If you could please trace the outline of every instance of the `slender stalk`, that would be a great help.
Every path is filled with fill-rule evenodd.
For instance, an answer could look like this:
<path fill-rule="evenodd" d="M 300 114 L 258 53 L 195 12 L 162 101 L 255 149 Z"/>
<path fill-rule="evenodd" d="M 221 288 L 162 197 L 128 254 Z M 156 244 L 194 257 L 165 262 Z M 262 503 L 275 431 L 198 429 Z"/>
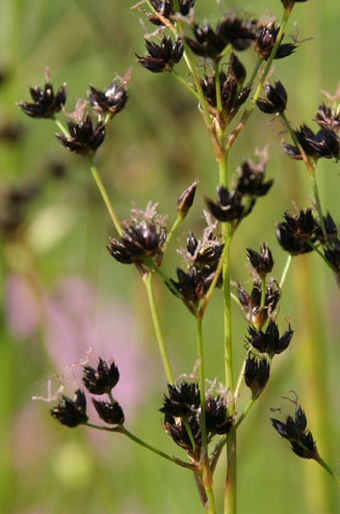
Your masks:
<path fill-rule="evenodd" d="M 286 261 L 281 277 L 279 284 L 281 290 L 285 281 L 293 258 L 291 254 L 289 254 Z"/>
<path fill-rule="evenodd" d="M 159 349 L 165 372 L 167 379 L 168 384 L 174 384 L 174 380 L 172 371 L 163 335 L 161 328 L 160 323 L 159 315 L 155 299 L 154 294 L 152 283 L 153 274 L 150 272 L 144 274 L 143 281 L 145 285 L 152 318 Z"/>
<path fill-rule="evenodd" d="M 90 168 L 93 177 L 97 187 L 101 195 L 109 214 L 119 236 L 122 236 L 122 228 L 116 214 L 114 210 L 106 189 L 103 183 L 96 167 L 93 162 L 92 156 L 89 156 Z"/>
<path fill-rule="evenodd" d="M 196 320 L 196 326 L 197 348 L 197 355 L 199 363 L 199 380 L 200 392 L 201 414 L 201 429 L 202 447 L 207 454 L 207 444 L 206 421 L 206 409 L 205 386 L 205 376 L 204 355 L 203 346 L 202 323 L 202 318 L 198 317 Z"/>
<path fill-rule="evenodd" d="M 98 425 L 91 423 L 86 423 L 87 427 L 99 430 L 110 432 L 120 433 L 128 437 L 128 438 L 144 448 L 173 463 L 185 468 L 193 470 L 193 466 L 190 464 L 180 460 L 175 457 L 171 456 L 149 444 L 144 441 L 138 437 L 121 425 L 113 427 L 104 426 Z"/>
<path fill-rule="evenodd" d="M 230 286 L 230 256 L 231 234 L 231 228 L 229 223 L 223 223 L 222 227 L 224 243 L 226 247 L 226 254 L 223 266 L 223 289 L 224 319 L 224 349 L 225 371 L 225 385 L 226 389 L 231 391 L 232 395 L 232 400 L 229 405 L 228 411 L 228 415 L 235 416 L 235 408 L 234 385 L 233 362 L 232 333 L 231 307 Z M 224 507 L 224 514 L 236 514 L 236 427 L 233 425 L 227 437 L 227 472 L 225 488 Z"/>

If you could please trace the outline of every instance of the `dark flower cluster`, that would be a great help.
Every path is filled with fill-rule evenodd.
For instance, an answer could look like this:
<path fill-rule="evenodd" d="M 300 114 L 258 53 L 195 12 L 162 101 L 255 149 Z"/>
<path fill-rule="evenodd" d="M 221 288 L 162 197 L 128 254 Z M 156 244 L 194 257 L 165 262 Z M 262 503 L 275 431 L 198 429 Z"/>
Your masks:
<path fill-rule="evenodd" d="M 325 261 L 335 274 L 338 285 L 340 284 L 340 248 L 339 227 L 329 213 L 322 219 L 322 223 L 314 217 L 311 209 L 307 209 L 299 211 L 299 215 L 293 216 L 287 213 L 284 214 L 284 221 L 277 224 L 277 237 L 282 248 L 294 256 L 310 252 L 317 249 L 323 251 L 323 256 Z"/>
<path fill-rule="evenodd" d="M 249 352 L 245 361 L 245 365 L 244 376 L 247 387 L 251 390 L 252 396 L 255 399 L 261 394 L 265 387 L 269 379 L 270 375 L 270 366 L 267 356 L 257 356 Z"/>
<path fill-rule="evenodd" d="M 318 460 L 320 459 L 314 438 L 307 426 L 307 419 L 305 414 L 300 405 L 297 405 L 294 416 L 288 415 L 286 418 L 285 423 L 275 418 L 271 418 L 271 422 L 276 431 L 285 439 L 286 439 L 290 442 L 291 448 L 295 454 L 302 458 Z"/>
<path fill-rule="evenodd" d="M 265 331 L 261 329 L 257 329 L 251 326 L 248 327 L 248 343 L 260 353 L 267 353 L 271 358 L 276 354 L 280 354 L 288 348 L 293 335 L 293 331 L 288 323 L 288 328 L 280 337 L 278 327 L 274 320 L 270 319 L 269 320 L 267 327 Z"/>
<path fill-rule="evenodd" d="M 46 119 L 54 117 L 56 113 L 60 112 L 66 101 L 66 84 L 63 84 L 58 90 L 56 94 L 54 92 L 53 86 L 50 81 L 49 74 L 47 70 L 44 88 L 36 86 L 30 88 L 30 93 L 33 101 L 32 103 L 23 101 L 18 102 L 18 105 L 24 113 L 33 118 L 44 118 Z"/>
<path fill-rule="evenodd" d="M 274 279 L 270 279 L 266 284 L 265 299 L 263 303 L 262 298 L 262 291 L 261 282 L 257 280 L 253 281 L 253 286 L 250 294 L 238 283 L 236 283 L 237 291 L 237 295 L 242 311 L 245 313 L 247 321 L 257 328 L 262 328 L 267 320 L 269 315 L 274 311 L 279 301 L 281 295 L 281 291 L 279 285 Z"/>
<path fill-rule="evenodd" d="M 273 256 L 267 244 L 265 242 L 260 248 L 260 253 L 250 248 L 247 249 L 247 253 L 251 266 L 251 273 L 254 277 L 252 290 L 250 294 L 237 282 L 236 284 L 237 290 L 237 294 L 241 309 L 246 314 L 246 318 L 252 330 L 261 332 L 261 330 L 268 319 L 274 312 L 277 306 L 281 293 L 280 288 L 275 279 L 269 277 L 267 280 L 267 275 L 272 271 L 274 264 Z M 252 346 L 261 351 L 256 344 Z M 262 350 L 270 354 L 273 351 Z M 272 347 L 275 347 L 273 342 Z"/>
<path fill-rule="evenodd" d="M 170 20 L 170 19 L 175 13 L 175 9 L 174 5 L 173 0 L 150 0 L 150 3 L 154 9 L 156 13 L 148 14 L 148 20 L 152 23 L 156 25 L 163 25 L 163 22 L 160 16 L 166 20 Z M 196 0 L 179 0 L 179 14 L 183 16 L 187 16 L 192 8 L 193 8 Z"/>
<path fill-rule="evenodd" d="M 193 34 L 195 39 L 186 37 L 186 42 L 193 52 L 200 57 L 209 58 L 215 61 L 219 61 L 223 55 L 223 52 L 229 44 L 236 50 L 241 51 L 247 49 L 256 38 L 256 33 L 255 28 L 257 20 L 247 21 L 242 20 L 233 14 L 228 14 L 221 22 L 217 24 L 215 31 L 206 21 L 201 27 L 196 24 L 193 27 Z"/>
<path fill-rule="evenodd" d="M 258 274 L 261 279 L 265 278 L 267 274 L 271 272 L 274 266 L 274 262 L 271 251 L 265 242 L 260 249 L 260 254 L 251 248 L 247 248 L 247 255 L 252 267 Z"/>
<path fill-rule="evenodd" d="M 282 147 L 285 153 L 290 157 L 297 160 L 303 160 L 304 155 L 313 160 L 321 158 L 333 159 L 332 158 L 338 159 L 340 149 L 338 136 L 334 131 L 326 126 L 324 126 L 315 134 L 307 125 L 303 124 L 299 129 L 294 131 L 294 135 L 297 145 L 282 144 Z"/>
<path fill-rule="evenodd" d="M 163 407 L 159 410 L 164 414 L 163 430 L 171 436 L 175 443 L 186 451 L 190 459 L 196 463 L 200 462 L 201 456 L 202 441 L 201 424 L 201 409 L 200 390 L 197 384 L 193 382 L 189 383 L 184 381 L 173 385 L 168 384 L 168 395 L 164 397 Z M 233 417 L 228 416 L 225 398 L 220 395 L 214 397 L 208 392 L 205 398 L 205 422 L 208 444 L 215 435 L 222 435 L 228 433 L 233 424 Z"/>
<path fill-rule="evenodd" d="M 286 108 L 288 96 L 286 91 L 284 87 L 280 81 L 276 79 L 274 87 L 269 84 L 265 84 L 264 91 L 266 98 L 264 99 L 258 99 L 256 103 L 260 110 L 268 114 L 279 114 L 283 112 Z"/>
<path fill-rule="evenodd" d="M 80 155 L 93 155 L 104 141 L 106 130 L 106 124 L 111 118 L 125 107 L 128 98 L 127 87 L 127 82 L 129 78 L 129 72 L 124 79 L 115 78 L 107 89 L 102 91 L 91 86 L 88 95 L 89 101 L 79 100 L 73 113 L 66 115 L 70 118 L 67 122 L 68 134 L 66 129 L 61 133 L 57 133 L 56 137 L 67 150 Z M 59 88 L 57 94 L 54 94 L 53 86 L 50 81 L 49 70 L 46 71 L 45 85 L 43 89 L 38 86 L 29 89 L 34 103 L 22 102 L 17 102 L 23 112 L 32 117 L 39 118 L 55 118 L 55 114 L 61 110 L 66 101 L 66 84 Z M 88 107 L 96 117 L 94 121 L 91 115 L 87 112 Z"/>
<path fill-rule="evenodd" d="M 182 220 L 185 219 L 186 216 L 193 204 L 198 183 L 198 181 L 194 181 L 192 184 L 185 189 L 178 199 L 177 204 L 177 211 L 180 216 Z"/>
<path fill-rule="evenodd" d="M 124 80 L 119 84 L 116 77 L 109 86 L 104 91 L 97 89 L 90 85 L 90 92 L 88 93 L 88 97 L 90 104 L 95 112 L 99 114 L 109 114 L 111 117 L 121 111 L 126 105 L 128 98 L 128 94 L 126 86 L 126 80 Z"/>
<path fill-rule="evenodd" d="M 264 158 L 257 163 L 255 163 L 250 160 L 245 160 L 242 164 L 240 170 L 236 186 L 230 193 L 227 187 L 220 185 L 217 189 L 217 202 L 210 199 L 206 199 L 207 206 L 212 215 L 219 221 L 232 223 L 235 229 L 242 219 L 249 215 L 253 208 L 258 198 L 267 194 L 273 183 L 272 180 L 265 182 L 265 169 L 266 159 Z"/>
<path fill-rule="evenodd" d="M 177 281 L 170 279 L 168 286 L 173 293 L 178 296 L 192 313 L 196 314 L 201 302 L 204 298 L 211 284 L 215 277 L 218 265 L 223 249 L 223 245 L 215 235 L 212 230 L 208 229 L 204 234 L 203 240 L 200 242 L 192 232 L 187 236 L 186 256 L 190 263 L 186 270 L 178 267 L 176 270 L 177 276 Z M 217 280 L 216 286 L 221 286 L 222 275 L 220 274 Z"/>
<path fill-rule="evenodd" d="M 90 393 L 96 395 L 100 395 L 107 394 L 109 400 L 98 400 L 92 397 L 92 402 L 100 418 L 106 423 L 112 425 L 122 425 L 125 420 L 124 414 L 120 405 L 112 396 L 111 392 L 118 382 L 119 378 L 119 372 L 114 362 L 107 362 L 100 358 L 96 369 L 87 365 L 83 365 L 83 376 L 82 380 L 83 384 Z M 51 409 L 51 415 L 62 424 L 72 428 L 88 422 L 86 396 L 79 388 L 76 392 L 73 400 L 63 395 L 57 405 Z"/>
<path fill-rule="evenodd" d="M 69 132 L 69 136 L 65 136 L 64 134 L 56 134 L 57 138 L 66 149 L 74 153 L 82 155 L 86 155 L 95 153 L 104 140 L 106 129 L 104 123 L 100 121 L 94 125 L 89 115 L 87 115 L 84 119 L 78 122 L 68 121 L 67 124 Z"/>
<path fill-rule="evenodd" d="M 255 50 L 259 56 L 265 60 L 268 60 L 274 48 L 278 34 L 279 34 L 280 26 L 276 23 L 271 22 L 258 26 L 256 33 Z M 292 54 L 296 50 L 296 45 L 290 44 L 281 44 L 280 44 L 274 58 L 279 59 L 286 57 Z"/>
<path fill-rule="evenodd" d="M 246 71 L 244 66 L 234 53 L 231 53 L 229 65 L 228 69 L 219 73 L 219 83 L 222 108 L 222 112 L 219 116 L 221 125 L 228 123 L 236 114 L 241 106 L 247 99 L 251 90 L 251 85 L 249 84 L 242 88 L 246 75 Z M 200 79 L 200 84 L 204 97 L 208 104 L 211 113 L 216 117 L 218 117 L 217 104 L 216 74 L 214 70 L 210 75 Z"/>
<path fill-rule="evenodd" d="M 68 397 L 64 395 L 61 396 L 61 400 L 59 402 L 55 407 L 51 409 L 51 415 L 62 424 L 71 428 L 73 428 L 81 424 L 86 424 L 88 420 L 88 417 L 86 413 L 86 398 L 84 392 L 78 389 L 75 392 L 73 400 Z"/>
<path fill-rule="evenodd" d="M 284 152 L 290 157 L 294 159 L 301 160 L 305 157 L 315 161 L 320 158 L 335 159 L 339 159 L 340 148 L 339 139 L 337 134 L 340 129 L 340 115 L 338 109 L 330 107 L 322 103 L 319 107 L 316 113 L 315 120 L 320 129 L 315 133 L 310 127 L 303 123 L 300 128 L 294 131 L 294 145 L 283 143 L 282 146 Z"/>
<path fill-rule="evenodd" d="M 183 54 L 184 49 L 182 41 L 178 38 L 173 44 L 171 37 L 167 37 L 163 35 L 162 40 L 160 45 L 150 41 L 146 40 L 146 47 L 147 51 L 145 56 L 141 56 L 137 55 L 138 61 L 143 67 L 154 73 L 158 73 L 172 70 L 175 64 L 179 62 Z"/>
<path fill-rule="evenodd" d="M 163 255 L 162 247 L 166 240 L 167 234 L 164 217 L 156 214 L 155 207 L 149 205 L 145 211 L 137 211 L 130 219 L 123 223 L 123 231 L 120 239 L 110 239 L 107 249 L 114 259 L 123 264 L 134 264 L 141 266 L 146 265 L 147 269 L 151 265 L 160 265 Z"/>
<path fill-rule="evenodd" d="M 278 240 L 281 246 L 292 255 L 296 255 L 311 252 L 314 248 L 317 241 L 318 235 L 320 232 L 320 227 L 314 217 L 311 209 L 306 209 L 305 211 L 301 210 L 298 216 L 292 216 L 286 212 L 284 215 L 284 221 L 278 224 L 277 225 L 277 231 L 276 231 Z"/>

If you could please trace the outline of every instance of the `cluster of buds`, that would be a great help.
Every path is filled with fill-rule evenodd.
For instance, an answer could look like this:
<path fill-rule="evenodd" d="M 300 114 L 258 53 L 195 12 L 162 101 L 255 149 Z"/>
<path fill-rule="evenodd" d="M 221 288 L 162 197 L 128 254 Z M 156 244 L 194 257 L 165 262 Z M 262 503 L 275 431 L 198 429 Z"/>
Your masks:
<path fill-rule="evenodd" d="M 100 358 L 96 369 L 88 365 L 83 365 L 83 374 L 82 381 L 87 391 L 93 395 L 107 395 L 107 400 L 98 400 L 92 397 L 92 403 L 100 418 L 107 424 L 118 426 L 123 425 L 125 420 L 124 413 L 120 405 L 112 396 L 112 390 L 117 384 L 119 380 L 119 372 L 117 367 L 114 362 L 107 362 Z M 87 406 L 86 397 L 84 391 L 77 389 L 74 395 L 74 400 L 62 394 L 60 401 L 55 407 L 51 409 L 51 416 L 62 424 L 71 428 L 88 423 Z"/>
<path fill-rule="evenodd" d="M 294 256 L 310 252 L 316 250 L 320 253 L 321 249 L 325 261 L 334 273 L 339 286 L 340 283 L 340 246 L 339 227 L 329 213 L 321 220 L 318 219 L 311 209 L 300 210 L 298 215 L 293 216 L 287 213 L 284 214 L 284 221 L 277 224 L 277 237 L 282 248 Z"/>
<path fill-rule="evenodd" d="M 215 202 L 207 197 L 206 201 L 207 207 L 214 218 L 221 222 L 230 222 L 235 231 L 241 220 L 250 214 L 255 205 L 258 198 L 266 195 L 269 191 L 273 184 L 273 180 L 269 180 L 265 181 L 265 174 L 266 168 L 267 156 L 264 152 L 262 156 L 256 163 L 248 159 L 243 162 L 239 169 L 236 184 L 231 191 L 223 185 L 219 185 L 217 189 L 217 199 Z"/>
<path fill-rule="evenodd" d="M 290 157 L 297 160 L 308 159 L 312 161 L 316 161 L 321 158 L 334 159 L 339 160 L 340 148 L 338 134 L 340 127 L 340 114 L 338 109 L 330 107 L 323 103 L 320 104 L 314 119 L 318 126 L 318 131 L 315 133 L 307 124 L 302 124 L 300 128 L 293 131 L 294 139 L 294 145 L 283 143 L 282 147 L 285 153 Z"/>
<path fill-rule="evenodd" d="M 287 57 L 295 51 L 296 45 L 282 42 L 283 36 L 280 31 L 280 25 L 275 21 L 262 22 L 256 19 L 229 12 L 213 28 L 206 20 L 201 24 L 194 22 L 194 0 L 182 0 L 178 2 L 154 0 L 148 3 L 153 12 L 146 14 L 148 21 L 159 26 L 157 33 L 160 38 L 160 42 L 151 41 L 146 35 L 146 55 L 137 55 L 139 63 L 151 72 L 172 72 L 186 53 L 190 52 L 193 57 L 204 62 L 202 76 L 198 62 L 196 66 L 197 80 L 188 85 L 199 99 L 202 108 L 203 100 L 217 130 L 224 129 L 249 97 L 253 83 L 246 84 L 246 70 L 236 53 L 252 49 L 260 61 L 267 60 L 272 56 L 276 59 Z M 276 99 L 283 91 L 275 91 L 269 95 Z M 281 110 L 285 108 L 284 98 L 280 98 Z M 173 41 L 173 34 L 177 34 L 177 38 Z M 264 106 L 265 113 L 270 110 Z M 228 65 L 223 61 L 228 58 Z"/>
<path fill-rule="evenodd" d="M 121 80 L 117 76 L 104 91 L 97 89 L 90 85 L 90 90 L 88 94 L 88 100 L 79 100 L 73 113 L 66 114 L 68 133 L 65 129 L 62 133 L 57 133 L 56 137 L 67 150 L 80 155 L 93 155 L 103 143 L 106 132 L 106 125 L 108 121 L 125 107 L 128 98 L 127 85 L 129 78 L 129 73 Z M 35 118 L 56 119 L 56 114 L 63 110 L 66 102 L 66 86 L 65 82 L 55 94 L 48 69 L 46 69 L 44 87 L 36 86 L 29 89 L 33 102 L 19 101 L 18 105 L 25 114 Z"/>
<path fill-rule="evenodd" d="M 216 280 L 216 287 L 221 286 L 222 282 L 221 267 L 218 272 L 218 267 L 224 246 L 221 242 L 219 237 L 215 234 L 212 226 L 209 223 L 207 228 L 204 232 L 202 240 L 198 240 L 194 233 L 190 232 L 187 238 L 185 256 L 188 262 L 186 269 L 177 267 L 176 272 L 177 276 L 177 280 L 170 279 L 167 285 L 174 294 L 182 300 L 191 313 L 196 315 L 200 306 L 206 295 L 213 281 Z"/>
<path fill-rule="evenodd" d="M 312 434 L 307 425 L 307 419 L 305 413 L 299 404 L 297 404 L 295 411 L 294 417 L 290 415 L 287 416 L 285 422 L 279 420 L 275 418 L 271 418 L 271 422 L 276 431 L 285 439 L 289 441 L 293 452 L 300 457 L 308 459 L 313 459 L 320 462 L 320 457 Z"/>
<path fill-rule="evenodd" d="M 168 384 L 168 396 L 164 396 L 163 406 L 160 410 L 164 415 L 163 428 L 166 433 L 171 436 L 175 443 L 186 451 L 191 461 L 197 464 L 201 461 L 202 456 L 201 452 L 202 448 L 202 410 L 200 390 L 196 382 L 183 382 L 172 385 Z M 209 443 L 215 435 L 220 435 L 227 434 L 230 430 L 234 422 L 233 417 L 227 415 L 227 404 L 226 400 L 222 395 L 212 396 L 210 392 L 205 394 L 205 426 L 207 438 L 207 443 Z"/>
<path fill-rule="evenodd" d="M 272 254 L 267 244 L 263 244 L 259 253 L 249 248 L 247 250 L 249 260 L 255 276 L 250 294 L 246 291 L 240 283 L 236 282 L 238 300 L 241 308 L 244 313 L 249 324 L 257 329 L 262 329 L 267 321 L 269 316 L 273 314 L 279 301 L 281 293 L 280 288 L 276 280 L 271 277 L 267 278 L 267 274 L 271 273 L 274 263 Z"/>
<path fill-rule="evenodd" d="M 107 246 L 108 251 L 114 259 L 123 264 L 135 264 L 142 272 L 155 266 L 160 266 L 163 255 L 163 245 L 165 244 L 167 236 L 166 224 L 166 220 L 164 216 L 157 214 L 156 209 L 157 205 L 153 205 L 149 203 L 144 211 L 133 209 L 131 217 L 122 223 L 123 227 L 122 235 L 119 239 L 111 238 Z"/>
<path fill-rule="evenodd" d="M 249 325 L 248 330 L 247 344 L 248 350 L 246 358 L 244 375 L 246 384 L 251 391 L 253 398 L 257 398 L 263 390 L 270 376 L 270 362 L 274 356 L 281 353 L 287 349 L 291 341 L 293 334 L 289 321 L 286 331 L 281 336 L 275 318 L 275 312 L 280 296 L 280 289 L 274 278 L 267 279 L 267 275 L 273 270 L 274 262 L 271 252 L 267 244 L 263 244 L 259 253 L 252 249 L 247 249 L 248 257 L 255 277 L 250 295 L 239 283 L 236 284 L 238 297 L 241 308 L 245 314 Z"/>

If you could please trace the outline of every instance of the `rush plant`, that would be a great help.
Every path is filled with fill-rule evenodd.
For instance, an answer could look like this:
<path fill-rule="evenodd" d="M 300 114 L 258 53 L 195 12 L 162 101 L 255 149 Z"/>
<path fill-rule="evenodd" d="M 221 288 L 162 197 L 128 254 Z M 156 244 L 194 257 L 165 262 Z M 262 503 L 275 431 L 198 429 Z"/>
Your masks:
<path fill-rule="evenodd" d="M 62 425 L 73 428 L 80 426 L 112 433 L 114 438 L 124 436 L 172 464 L 184 468 L 193 476 L 203 510 L 210 514 L 219 512 L 214 479 L 217 463 L 225 472 L 223 514 L 235 514 L 237 507 L 237 481 L 243 478 L 237 471 L 237 459 L 243 448 L 237 444 L 238 432 L 269 382 L 273 364 L 283 352 L 289 352 L 295 329 L 280 309 L 286 278 L 293 261 L 303 254 L 315 252 L 334 275 L 336 288 L 340 283 L 340 244 L 339 227 L 334 216 L 323 207 L 318 188 L 317 173 L 319 160 L 339 160 L 340 113 L 335 96 L 318 105 L 311 125 L 288 119 L 286 112 L 290 94 L 280 73 L 280 62 L 299 50 L 299 40 L 286 37 L 287 25 L 295 9 L 312 9 L 313 0 L 279 0 L 269 7 L 281 12 L 281 18 L 249 15 L 239 10 L 219 14 L 219 21 L 212 23 L 195 18 L 195 0 L 144 0 L 136 5 L 146 29 L 144 54 L 135 54 L 145 73 L 164 74 L 192 97 L 198 106 L 197 119 L 210 142 L 216 165 L 216 198 L 211 198 L 200 190 L 200 176 L 173 200 L 177 208 L 176 216 L 161 214 L 162 198 L 151 200 L 145 209 L 133 208 L 122 223 L 96 166 L 96 155 L 105 141 L 107 127 L 125 107 L 134 89 L 133 76 L 116 77 L 104 91 L 91 86 L 86 99 L 79 100 L 73 112 L 68 114 L 65 109 L 67 95 L 65 83 L 56 90 L 46 69 L 44 85 L 31 88 L 31 100 L 17 103 L 24 113 L 34 118 L 52 119 L 58 127 L 57 140 L 65 149 L 79 155 L 90 170 L 114 226 L 107 247 L 113 266 L 130 265 L 143 282 L 167 384 L 167 391 L 160 390 L 161 427 L 174 442 L 174 456 L 144 440 L 129 430 L 123 406 L 115 396 L 114 389 L 119 380 L 119 354 L 109 362 L 98 356 L 98 362 L 82 366 L 82 382 L 71 395 L 61 394 L 49 412 Z M 288 207 L 276 227 L 277 238 L 287 257 L 285 268 L 277 271 L 273 254 L 261 234 L 257 248 L 244 248 L 244 254 L 249 260 L 250 286 L 245 287 L 231 273 L 231 263 L 234 257 L 234 237 L 246 219 L 260 208 L 263 197 L 272 194 L 273 179 L 267 177 L 269 154 L 267 149 L 257 152 L 254 159 L 244 157 L 235 171 L 230 164 L 230 155 L 241 137 L 247 154 L 254 150 L 247 147 L 247 126 L 255 111 L 261 111 L 264 119 L 279 118 L 283 126 L 278 140 L 287 158 L 298 160 L 310 179 L 310 204 L 291 213 Z M 196 351 L 193 360 L 195 372 L 191 375 L 174 376 L 172 363 L 174 356 L 162 323 L 162 314 L 154 289 L 155 283 L 164 285 L 166 294 L 174 295 L 195 322 Z M 285 416 L 275 409 L 269 417 L 278 435 L 287 440 L 297 457 L 316 461 L 335 481 L 340 480 L 320 454 L 299 397 L 292 392 L 288 399 L 293 403 L 294 412 Z M 224 374 L 222 380 L 206 374 L 206 355 L 211 347 L 209 336 L 203 332 L 204 321 L 214 295 L 223 305 L 223 332 L 219 335 L 224 350 L 214 349 L 217 361 L 224 360 Z M 244 321 L 244 358 L 240 369 L 235 369 L 234 352 L 236 342 L 233 330 L 232 301 L 238 306 Z M 182 230 L 187 234 L 185 247 L 177 250 L 183 261 L 169 275 L 164 265 L 169 247 L 176 247 L 176 236 Z M 186 229 L 191 217 L 198 216 L 193 205 L 197 194 L 205 197 L 205 226 L 201 233 Z M 99 418 L 91 420 L 87 409 L 90 400 Z"/>

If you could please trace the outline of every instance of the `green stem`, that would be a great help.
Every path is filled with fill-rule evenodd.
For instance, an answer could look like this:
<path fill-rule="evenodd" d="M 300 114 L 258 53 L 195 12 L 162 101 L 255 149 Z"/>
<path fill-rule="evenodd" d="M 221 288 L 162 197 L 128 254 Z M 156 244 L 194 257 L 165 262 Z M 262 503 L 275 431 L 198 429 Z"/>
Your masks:
<path fill-rule="evenodd" d="M 144 448 L 165 459 L 173 463 L 191 470 L 194 470 L 192 465 L 181 460 L 171 456 L 149 444 L 144 441 L 136 436 L 128 430 L 122 425 L 112 427 L 97 425 L 90 423 L 86 423 L 87 427 L 99 430 L 111 432 L 120 433 L 128 437 L 128 438 Z"/>
<path fill-rule="evenodd" d="M 320 466 L 324 468 L 329 475 L 335 480 L 338 485 L 340 485 L 340 478 L 337 476 L 336 476 L 334 472 L 324 460 L 319 456 L 319 457 L 316 461 Z"/>
<path fill-rule="evenodd" d="M 58 128 L 62 133 L 65 137 L 69 138 L 70 136 L 70 135 L 67 130 L 64 126 L 56 117 L 57 116 L 53 116 L 52 119 L 54 121 Z"/>
<path fill-rule="evenodd" d="M 234 378 L 233 369 L 232 327 L 231 312 L 230 281 L 230 248 L 232 236 L 231 231 L 231 227 L 229 223 L 222 223 L 223 240 L 226 248 L 225 259 L 223 265 L 223 293 L 224 315 L 224 349 L 225 371 L 225 388 L 230 391 L 232 395 L 232 400 L 228 407 L 228 415 L 235 416 Z M 224 510 L 225 514 L 236 514 L 236 428 L 234 425 L 227 436 L 227 472 L 225 489 Z"/>
<path fill-rule="evenodd" d="M 120 223 L 114 210 L 105 187 L 101 179 L 97 169 L 93 162 L 92 156 L 89 156 L 90 169 L 95 182 L 98 189 L 101 195 L 107 209 L 113 223 L 120 237 L 121 237 L 123 232 Z"/>
<path fill-rule="evenodd" d="M 197 349 L 197 353 L 199 364 L 199 380 L 200 392 L 201 414 L 201 431 L 202 447 L 207 454 L 207 443 L 206 420 L 206 409 L 205 386 L 205 373 L 203 344 L 202 327 L 202 318 L 198 317 L 196 320 Z"/>
<path fill-rule="evenodd" d="M 257 398 L 258 397 L 252 396 L 240 415 L 236 423 L 236 428 L 238 428 L 245 418 L 254 404 Z"/>
<path fill-rule="evenodd" d="M 315 166 L 313 166 L 311 172 L 310 170 L 310 175 L 312 184 L 312 188 L 315 202 L 318 214 L 319 221 L 322 232 L 325 239 L 327 235 L 323 216 L 322 211 L 320 198 L 318 188 L 316 177 L 316 173 Z"/>
<path fill-rule="evenodd" d="M 282 289 L 284 283 L 287 275 L 293 258 L 291 254 L 289 254 L 286 261 L 285 266 L 283 270 L 279 284 L 280 289 Z"/>
<path fill-rule="evenodd" d="M 168 384 L 174 384 L 174 380 L 168 355 L 160 324 L 159 315 L 155 299 L 154 294 L 152 283 L 153 274 L 150 272 L 144 274 L 143 281 L 145 285 L 152 318 L 153 323 L 157 340 L 160 353 Z"/>
<path fill-rule="evenodd" d="M 170 242 L 173 236 L 183 221 L 183 217 L 178 212 L 176 219 L 167 235 L 166 241 L 165 242 L 162 247 L 162 249 L 163 253 L 164 253 Z"/>

